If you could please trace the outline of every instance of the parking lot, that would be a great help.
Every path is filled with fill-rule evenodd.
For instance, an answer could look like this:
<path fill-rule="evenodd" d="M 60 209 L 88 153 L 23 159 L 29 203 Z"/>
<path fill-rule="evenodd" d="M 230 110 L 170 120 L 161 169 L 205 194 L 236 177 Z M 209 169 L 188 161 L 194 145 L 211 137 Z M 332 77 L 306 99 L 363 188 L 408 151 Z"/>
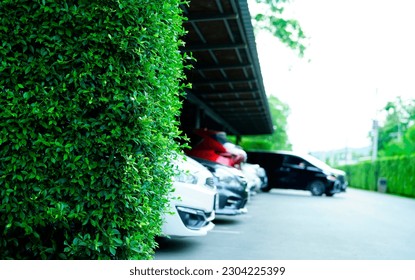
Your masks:
<path fill-rule="evenodd" d="M 159 241 L 159 248 L 154 256 L 154 260 L 257 260 L 262 259 L 277 260 L 394 260 L 415 259 L 415 224 L 413 220 L 415 216 L 415 200 L 349 188 L 346 193 L 337 194 L 333 197 L 313 197 L 308 191 L 272 190 L 268 193 L 259 193 L 249 202 L 247 215 L 218 217 L 214 221 L 216 226 L 207 236 L 175 239 Z"/>

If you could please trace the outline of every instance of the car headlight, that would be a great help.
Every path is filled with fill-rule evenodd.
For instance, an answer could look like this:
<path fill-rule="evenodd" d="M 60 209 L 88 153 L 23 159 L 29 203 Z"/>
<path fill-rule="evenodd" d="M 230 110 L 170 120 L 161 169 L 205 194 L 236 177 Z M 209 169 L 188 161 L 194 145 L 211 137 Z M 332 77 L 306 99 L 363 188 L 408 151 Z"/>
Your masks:
<path fill-rule="evenodd" d="M 217 178 L 219 180 L 219 184 L 224 185 L 225 185 L 228 187 L 233 187 L 237 188 L 242 186 L 235 176 L 232 175 L 224 169 L 218 168 L 214 171 L 214 174 Z"/>
<path fill-rule="evenodd" d="M 234 177 L 228 176 L 226 177 L 219 178 L 221 179 L 219 180 L 228 187 L 241 188 L 242 186 L 238 180 Z"/>
<path fill-rule="evenodd" d="M 174 181 L 179 182 L 191 184 L 197 184 L 198 180 L 198 178 L 194 175 L 187 172 L 180 172 L 174 176 Z"/>
<path fill-rule="evenodd" d="M 336 177 L 332 175 L 328 175 L 326 176 L 327 180 L 331 181 L 335 181 L 336 179 Z"/>

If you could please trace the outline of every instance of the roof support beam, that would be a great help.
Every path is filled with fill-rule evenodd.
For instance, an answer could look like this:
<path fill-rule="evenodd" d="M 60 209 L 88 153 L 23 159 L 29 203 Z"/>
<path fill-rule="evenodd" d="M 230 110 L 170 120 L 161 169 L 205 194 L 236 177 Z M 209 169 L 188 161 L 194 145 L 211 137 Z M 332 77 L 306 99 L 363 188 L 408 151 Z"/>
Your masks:
<path fill-rule="evenodd" d="M 192 93 L 187 91 L 186 96 L 187 100 L 188 100 L 192 103 L 198 106 L 205 111 L 205 113 L 209 115 L 213 120 L 222 125 L 230 132 L 236 135 L 240 134 L 229 124 L 221 117 L 208 106 L 202 101 L 198 98 Z"/>
<path fill-rule="evenodd" d="M 235 90 L 225 91 L 207 92 L 205 91 L 201 92 L 193 91 L 193 93 L 199 96 L 208 97 L 206 96 L 213 95 L 220 95 L 239 94 L 255 94 L 259 92 L 259 90 L 257 89 L 254 89 L 250 90 Z"/>
<path fill-rule="evenodd" d="M 185 51 L 206 51 L 219 50 L 236 49 L 247 48 L 247 45 L 242 43 L 237 44 L 239 43 L 231 44 L 209 44 L 195 45 L 187 46 L 182 49 Z"/>
<path fill-rule="evenodd" d="M 198 22 L 207 21 L 226 20 L 234 20 L 239 18 L 238 14 L 237 14 L 231 13 L 233 14 L 201 14 L 197 15 L 191 14 L 192 15 L 187 15 L 187 22 Z"/>
<path fill-rule="evenodd" d="M 251 68 L 254 66 L 251 64 L 241 64 L 223 65 L 209 65 L 197 64 L 197 62 L 192 70 L 195 71 L 208 71 L 213 70 L 211 71 L 220 70 L 228 70 L 244 68 Z"/>
<path fill-rule="evenodd" d="M 257 79 L 240 79 L 236 80 L 226 79 L 228 80 L 222 79 L 224 80 L 214 80 L 196 81 L 192 81 L 192 84 L 195 85 L 206 85 L 213 84 L 215 85 L 220 84 L 239 83 L 244 83 L 257 82 Z"/>

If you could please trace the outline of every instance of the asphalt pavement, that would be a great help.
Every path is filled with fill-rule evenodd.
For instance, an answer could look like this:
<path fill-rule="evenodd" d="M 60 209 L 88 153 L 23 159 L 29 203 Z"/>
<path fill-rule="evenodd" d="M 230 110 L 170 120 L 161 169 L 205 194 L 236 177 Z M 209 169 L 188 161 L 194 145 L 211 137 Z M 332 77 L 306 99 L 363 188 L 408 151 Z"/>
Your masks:
<path fill-rule="evenodd" d="M 349 188 L 346 193 L 337 194 L 333 197 L 314 197 L 305 191 L 281 190 L 272 190 L 268 193 L 259 193 L 248 203 L 248 213 L 243 215 L 218 217 L 214 220 L 215 228 L 204 237 L 197 237 L 159 240 L 159 247 L 154 256 L 154 260 L 415 260 L 415 199 L 401 197 Z"/>

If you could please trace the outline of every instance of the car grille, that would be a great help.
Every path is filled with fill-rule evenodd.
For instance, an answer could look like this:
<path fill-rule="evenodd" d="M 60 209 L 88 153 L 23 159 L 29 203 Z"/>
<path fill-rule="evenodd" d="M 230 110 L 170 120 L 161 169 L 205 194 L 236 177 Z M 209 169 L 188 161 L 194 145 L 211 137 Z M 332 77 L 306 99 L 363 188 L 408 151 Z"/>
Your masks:
<path fill-rule="evenodd" d="M 337 181 L 338 179 L 342 184 L 345 183 L 345 176 L 341 175 L 338 175 L 337 177 Z"/>

